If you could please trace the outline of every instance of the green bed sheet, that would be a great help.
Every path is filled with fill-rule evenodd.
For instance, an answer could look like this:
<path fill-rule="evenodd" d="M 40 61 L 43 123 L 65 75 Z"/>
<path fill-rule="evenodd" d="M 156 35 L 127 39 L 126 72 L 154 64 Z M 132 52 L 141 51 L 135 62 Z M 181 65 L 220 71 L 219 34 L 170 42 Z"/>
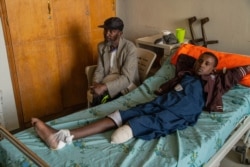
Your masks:
<path fill-rule="evenodd" d="M 110 143 L 110 137 L 113 131 L 111 131 L 76 140 L 71 144 L 62 149 L 57 151 L 49 149 L 37 136 L 32 127 L 16 134 L 15 135 L 18 139 L 43 159 L 51 166 L 56 167 L 107 167 L 159 167 L 163 166 L 170 167 L 197 167 L 201 166 L 209 160 L 221 147 L 230 134 L 234 129 L 237 124 L 242 118 L 250 113 L 250 89 L 240 85 L 238 85 L 223 96 L 223 100 L 225 111 L 222 113 L 213 113 L 203 112 L 200 116 L 196 124 L 185 129 L 158 139 L 147 141 L 139 139 L 133 139 L 123 144 L 116 145 Z M 83 110 L 70 115 L 47 122 L 47 123 L 55 128 L 73 128 L 85 125 L 95 120 L 103 117 L 117 109 L 124 109 L 152 100 L 155 96 L 153 92 L 156 89 L 164 82 L 173 77 L 175 70 L 173 66 L 169 64 L 169 60 L 167 60 L 156 74 L 148 78 L 140 87 L 128 94 L 114 101 L 95 107 Z M 15 167 L 19 166 L 22 167 L 35 166 L 35 164 L 25 156 L 6 140 L 0 141 L 0 165 L 6 167 L 11 166 Z"/>

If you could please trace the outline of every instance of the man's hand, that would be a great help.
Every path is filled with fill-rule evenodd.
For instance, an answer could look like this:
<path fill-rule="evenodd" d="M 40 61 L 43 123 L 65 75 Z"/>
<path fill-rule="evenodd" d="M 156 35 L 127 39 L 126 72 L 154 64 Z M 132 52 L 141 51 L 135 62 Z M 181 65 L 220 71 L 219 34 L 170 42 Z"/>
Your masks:
<path fill-rule="evenodd" d="M 104 84 L 96 83 L 91 86 L 90 87 L 91 93 L 94 94 L 98 95 L 98 96 L 102 95 L 106 90 L 107 92 L 107 86 Z"/>

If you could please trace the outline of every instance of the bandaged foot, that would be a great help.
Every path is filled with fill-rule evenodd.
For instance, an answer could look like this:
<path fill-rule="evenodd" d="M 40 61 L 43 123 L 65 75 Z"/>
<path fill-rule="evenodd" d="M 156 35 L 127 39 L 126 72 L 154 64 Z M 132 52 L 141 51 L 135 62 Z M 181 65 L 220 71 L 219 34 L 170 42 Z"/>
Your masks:
<path fill-rule="evenodd" d="M 72 135 L 70 135 L 70 131 L 66 129 L 63 129 L 54 134 L 50 135 L 46 142 L 47 143 L 57 143 L 57 145 L 51 146 L 50 147 L 51 149 L 56 150 L 62 149 L 67 144 L 71 144 L 74 136 Z"/>
<path fill-rule="evenodd" d="M 32 118 L 31 122 L 39 137 L 52 149 L 57 150 L 63 148 L 66 144 L 70 144 L 71 143 L 74 136 L 70 134 L 69 130 L 62 130 L 58 131 L 47 125 L 43 122 L 40 120 L 36 118 Z"/>
<path fill-rule="evenodd" d="M 129 125 L 124 125 L 120 127 L 116 130 L 115 131 L 112 135 L 111 138 L 111 143 L 114 144 L 118 144 L 123 143 L 127 141 L 132 138 L 133 138 L 133 135 L 132 130 Z"/>

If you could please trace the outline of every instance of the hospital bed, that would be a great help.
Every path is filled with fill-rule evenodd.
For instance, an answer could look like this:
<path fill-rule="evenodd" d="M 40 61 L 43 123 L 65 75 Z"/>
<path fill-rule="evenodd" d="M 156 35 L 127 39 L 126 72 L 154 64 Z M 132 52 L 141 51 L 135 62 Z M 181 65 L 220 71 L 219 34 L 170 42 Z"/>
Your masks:
<path fill-rule="evenodd" d="M 250 88 L 239 84 L 232 89 L 223 96 L 224 112 L 207 112 L 203 111 L 195 125 L 160 138 L 147 141 L 139 139 L 132 139 L 125 143 L 121 144 L 110 144 L 110 137 L 113 131 L 98 134 L 73 141 L 74 142 L 60 150 L 50 150 L 40 139 L 32 128 L 27 129 L 13 135 L 1 126 L 0 131 L 3 138 L 0 142 L 0 167 L 17 166 L 47 166 L 60 167 L 64 166 L 99 167 L 150 167 L 154 166 L 179 167 L 197 167 L 201 166 L 210 167 L 220 166 L 220 162 L 239 140 L 243 140 L 246 146 L 249 148 L 250 110 Z M 153 92 L 163 83 L 170 79 L 174 76 L 175 70 L 174 66 L 170 62 L 170 58 L 163 63 L 161 68 L 152 76 L 146 79 L 143 84 L 130 93 L 111 102 L 87 109 L 47 122 L 51 126 L 58 129 L 80 127 L 105 116 L 117 109 L 126 109 L 151 100 L 157 97 Z"/>

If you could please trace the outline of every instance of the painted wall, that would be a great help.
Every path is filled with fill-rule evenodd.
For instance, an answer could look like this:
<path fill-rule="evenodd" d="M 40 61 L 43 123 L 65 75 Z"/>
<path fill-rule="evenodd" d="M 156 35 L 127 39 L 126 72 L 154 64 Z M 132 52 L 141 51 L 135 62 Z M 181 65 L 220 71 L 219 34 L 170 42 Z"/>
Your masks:
<path fill-rule="evenodd" d="M 134 41 L 136 38 L 159 33 L 163 30 L 170 30 L 174 33 L 176 28 L 181 27 L 187 30 L 186 37 L 191 39 L 191 37 L 188 25 L 188 18 L 195 16 L 199 19 L 206 17 L 209 17 L 210 21 L 205 24 L 206 33 L 208 40 L 219 40 L 219 44 L 209 45 L 209 48 L 227 52 L 232 52 L 250 55 L 250 0 L 202 0 L 161 0 L 117 0 L 117 15 L 123 19 L 125 24 L 124 35 L 129 39 Z M 200 23 L 198 21 L 194 26 L 197 37 L 201 37 Z"/>
<path fill-rule="evenodd" d="M 12 85 L 7 57 L 6 49 L 5 44 L 3 33 L 2 24 L 0 20 L 0 88 L 1 92 L 0 103 L 2 103 L 2 109 L 3 113 L 1 114 L 1 118 L 4 119 L 5 127 L 9 130 L 13 130 L 18 128 L 19 126 L 18 122 L 17 113 L 14 97 Z"/>

